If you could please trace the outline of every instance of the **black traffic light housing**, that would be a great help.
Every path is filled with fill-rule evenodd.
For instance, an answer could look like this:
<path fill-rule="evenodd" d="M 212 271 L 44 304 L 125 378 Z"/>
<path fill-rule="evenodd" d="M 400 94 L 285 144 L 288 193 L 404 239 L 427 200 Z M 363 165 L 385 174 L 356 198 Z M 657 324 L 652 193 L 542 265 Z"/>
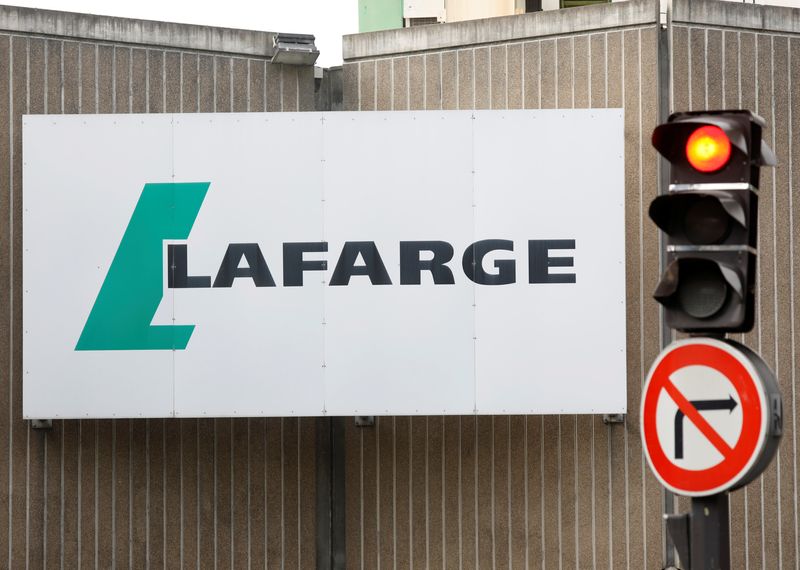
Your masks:
<path fill-rule="evenodd" d="M 761 165 L 775 165 L 775 156 L 762 139 L 763 119 L 748 111 L 703 111 L 673 114 L 653 131 L 653 146 L 671 163 L 669 192 L 652 201 L 649 211 L 650 217 L 666 235 L 666 269 L 654 293 L 655 299 L 664 306 L 667 325 L 681 331 L 704 333 L 746 332 L 752 329 L 754 322 L 759 170 Z M 696 161 L 698 157 L 717 159 L 709 168 Z"/>

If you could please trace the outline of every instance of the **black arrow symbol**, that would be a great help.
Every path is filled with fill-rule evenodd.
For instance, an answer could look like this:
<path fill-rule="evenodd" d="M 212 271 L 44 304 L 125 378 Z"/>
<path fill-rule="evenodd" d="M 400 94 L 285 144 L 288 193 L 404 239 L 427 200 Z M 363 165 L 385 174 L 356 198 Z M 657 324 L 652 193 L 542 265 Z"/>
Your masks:
<path fill-rule="evenodd" d="M 697 411 L 727 410 L 731 413 L 738 404 L 729 394 L 728 400 L 696 400 L 690 401 Z M 675 459 L 683 459 L 683 420 L 685 416 L 684 412 L 679 409 L 676 413 L 674 422 L 675 440 Z"/>

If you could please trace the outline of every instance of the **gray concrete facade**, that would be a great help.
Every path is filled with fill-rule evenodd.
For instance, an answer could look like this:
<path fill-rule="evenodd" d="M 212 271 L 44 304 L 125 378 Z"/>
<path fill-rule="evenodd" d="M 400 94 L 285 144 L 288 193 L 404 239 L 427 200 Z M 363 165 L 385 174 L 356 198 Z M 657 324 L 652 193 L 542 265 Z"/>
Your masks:
<path fill-rule="evenodd" d="M 624 424 L 606 425 L 599 416 L 557 416 L 380 418 L 375 428 L 347 431 L 348 469 L 361 474 L 348 488 L 347 566 L 399 565 L 463 567 L 598 568 L 660 569 L 675 559 L 661 523 L 661 513 L 688 509 L 688 501 L 667 495 L 645 465 L 639 434 L 639 405 L 644 375 L 670 334 L 664 334 L 652 293 L 660 273 L 658 232 L 647 216 L 648 204 L 661 188 L 660 160 L 649 142 L 653 128 L 672 111 L 708 108 L 750 108 L 767 119 L 766 138 L 778 155 L 779 167 L 763 171 L 761 189 L 757 328 L 738 339 L 760 352 L 778 375 L 784 400 L 785 431 L 778 457 L 759 480 L 730 495 L 732 568 L 795 568 L 799 561 L 797 450 L 797 333 L 800 329 L 800 300 L 797 283 L 800 210 L 791 190 L 800 168 L 800 79 L 800 10 L 708 0 L 674 0 L 665 27 L 659 22 L 658 1 L 636 0 L 602 6 L 349 36 L 344 41 L 344 106 L 345 110 L 622 107 L 625 111 L 626 273 L 628 415 Z"/>
<path fill-rule="evenodd" d="M 315 566 L 315 421 L 311 419 L 102 420 L 54 421 L 52 431 L 35 431 L 21 417 L 22 371 L 22 169 L 21 118 L 23 114 L 295 111 L 314 110 L 313 68 L 270 64 L 273 34 L 0 7 L 0 280 L 0 436 L 0 568 L 127 568 L 168 567 L 215 568 L 268 567 L 306 568 Z"/>
<path fill-rule="evenodd" d="M 648 202 L 660 191 L 659 159 L 648 141 L 654 126 L 672 110 L 726 107 L 754 109 L 768 121 L 767 138 L 778 155 L 779 167 L 762 175 L 759 247 L 759 303 L 756 329 L 739 339 L 761 353 L 778 375 L 784 398 L 784 438 L 777 458 L 761 478 L 730 497 L 733 568 L 797 568 L 800 555 L 797 461 L 798 374 L 800 203 L 791 193 L 800 165 L 800 10 L 708 0 L 674 0 L 666 27 L 660 25 L 657 0 L 637 0 L 599 6 L 345 37 L 343 66 L 316 95 L 312 68 L 269 64 L 273 34 L 0 7 L 0 279 L 0 407 L 0 568 L 132 567 L 327 567 L 315 550 L 327 524 L 332 561 L 344 559 L 345 567 L 556 568 L 660 569 L 673 558 L 660 518 L 665 510 L 686 509 L 686 500 L 669 498 L 647 469 L 640 444 L 638 411 L 643 376 L 669 335 L 664 335 L 652 293 L 660 272 L 658 233 L 647 217 Z M 373 427 L 356 427 L 350 418 L 334 423 L 337 440 L 312 418 L 56 421 L 51 432 L 34 431 L 21 417 L 22 113 L 72 113 L 305 111 L 319 106 L 336 110 L 339 90 L 346 110 L 585 108 L 621 107 L 625 110 L 626 274 L 628 415 L 624 424 L 605 424 L 600 416 L 481 416 L 380 417 Z M 328 481 L 320 450 L 326 448 L 337 475 Z M 323 493 L 331 493 L 327 508 L 316 508 Z"/>

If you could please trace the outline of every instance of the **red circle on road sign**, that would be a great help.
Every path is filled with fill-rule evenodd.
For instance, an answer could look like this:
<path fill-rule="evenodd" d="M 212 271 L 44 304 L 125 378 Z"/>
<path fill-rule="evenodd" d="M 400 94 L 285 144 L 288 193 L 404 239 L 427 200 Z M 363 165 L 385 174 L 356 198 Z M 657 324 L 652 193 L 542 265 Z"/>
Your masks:
<path fill-rule="evenodd" d="M 737 357 L 737 350 L 729 345 L 712 339 L 693 339 L 673 344 L 662 352 L 650 371 L 644 390 L 641 412 L 643 441 L 648 460 L 655 474 L 665 486 L 677 493 L 693 496 L 701 496 L 720 492 L 733 486 L 746 474 L 757 458 L 763 446 L 766 430 L 766 408 L 765 397 L 756 372 L 744 355 Z M 690 470 L 677 465 L 665 452 L 659 437 L 656 420 L 656 407 L 661 396 L 682 397 L 669 378 L 673 373 L 687 366 L 706 366 L 716 370 L 725 376 L 735 389 L 742 409 L 742 428 L 735 445 L 719 452 L 723 455 L 723 460 L 708 469 Z M 710 433 L 707 425 L 704 433 L 712 437 L 719 434 Z"/>

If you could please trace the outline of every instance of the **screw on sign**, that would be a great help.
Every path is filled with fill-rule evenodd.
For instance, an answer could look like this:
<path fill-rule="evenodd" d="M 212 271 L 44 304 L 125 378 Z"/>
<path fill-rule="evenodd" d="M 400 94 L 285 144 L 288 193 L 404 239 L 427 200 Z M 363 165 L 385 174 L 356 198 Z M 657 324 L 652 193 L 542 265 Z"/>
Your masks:
<path fill-rule="evenodd" d="M 781 401 L 774 375 L 760 357 L 739 343 L 709 338 L 694 338 L 674 343 L 665 349 L 654 362 L 646 380 L 641 409 L 641 432 L 648 463 L 656 476 L 665 487 L 678 494 L 697 497 L 712 495 L 743 486 L 759 475 L 770 462 L 777 448 L 781 434 Z"/>

